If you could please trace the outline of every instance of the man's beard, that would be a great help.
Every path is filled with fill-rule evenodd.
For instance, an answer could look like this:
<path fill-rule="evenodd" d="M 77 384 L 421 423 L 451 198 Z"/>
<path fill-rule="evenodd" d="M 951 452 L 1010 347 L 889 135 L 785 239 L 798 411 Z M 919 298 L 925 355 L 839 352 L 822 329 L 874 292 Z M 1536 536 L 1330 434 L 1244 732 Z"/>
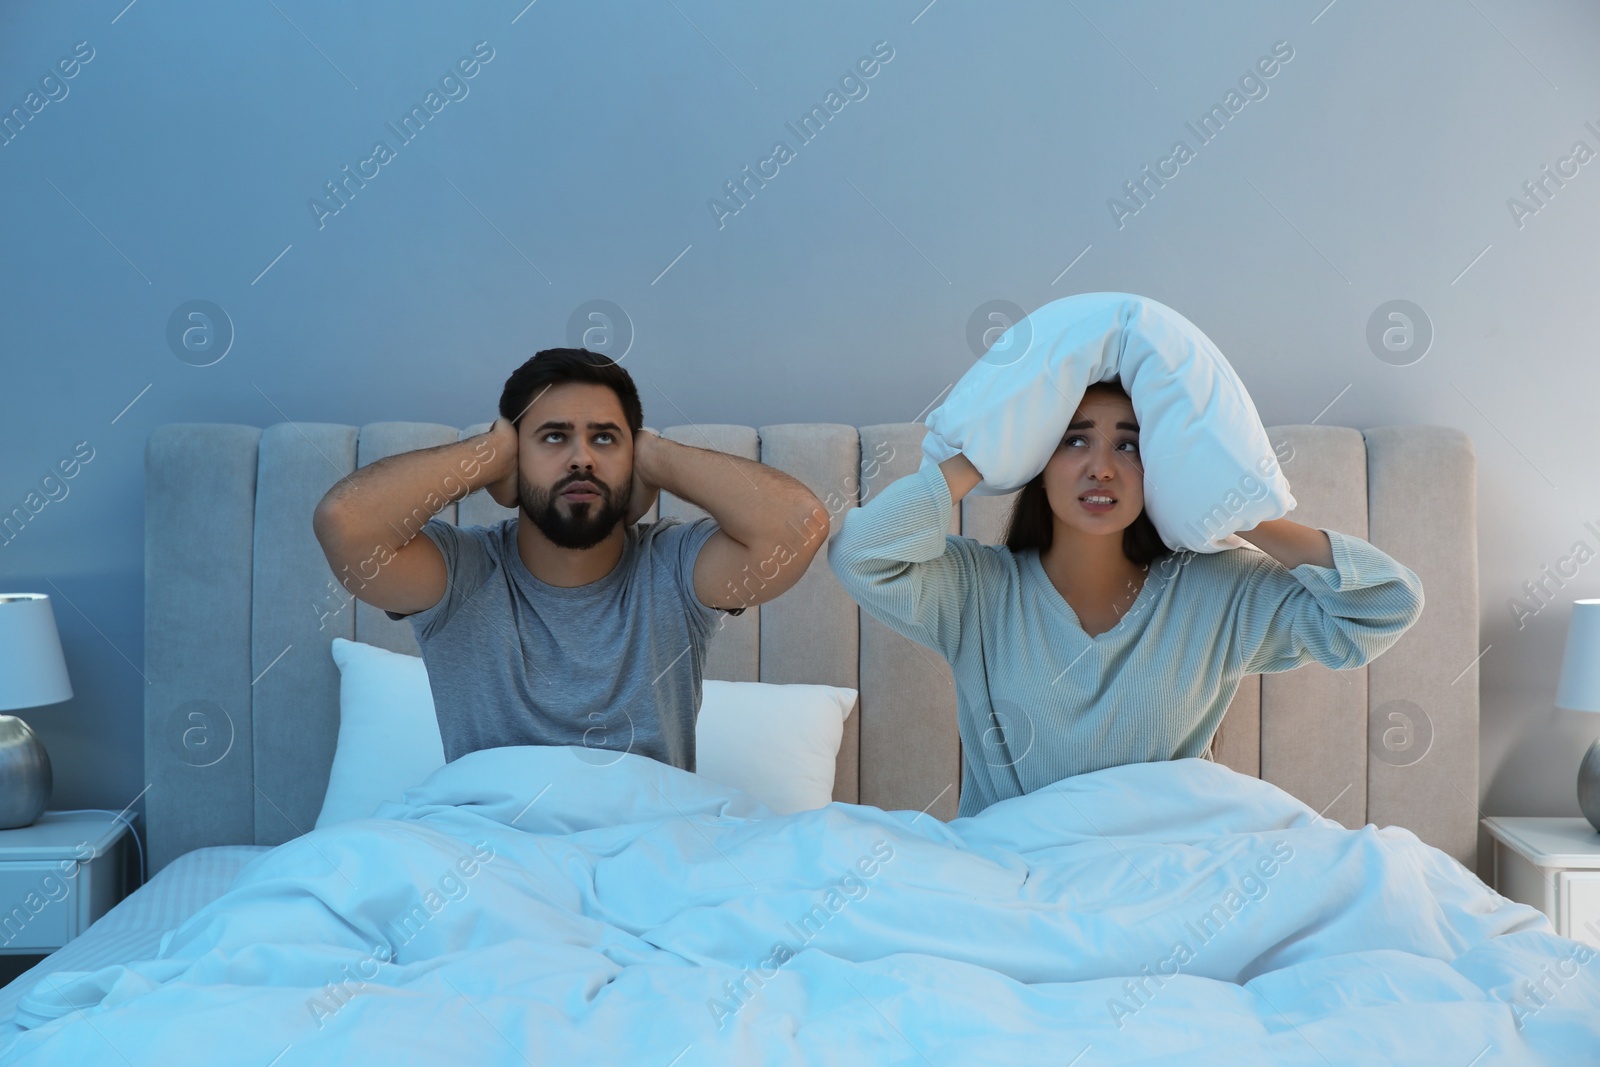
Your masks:
<path fill-rule="evenodd" d="M 551 543 L 566 549 L 589 549 L 605 539 L 626 517 L 627 501 L 619 498 L 615 491 L 592 476 L 573 476 L 562 481 L 553 491 L 534 487 L 519 470 L 518 477 L 519 504 L 522 510 Z M 587 481 L 595 486 L 600 496 L 598 501 L 568 501 L 563 512 L 559 494 L 571 484 L 580 481 Z"/>

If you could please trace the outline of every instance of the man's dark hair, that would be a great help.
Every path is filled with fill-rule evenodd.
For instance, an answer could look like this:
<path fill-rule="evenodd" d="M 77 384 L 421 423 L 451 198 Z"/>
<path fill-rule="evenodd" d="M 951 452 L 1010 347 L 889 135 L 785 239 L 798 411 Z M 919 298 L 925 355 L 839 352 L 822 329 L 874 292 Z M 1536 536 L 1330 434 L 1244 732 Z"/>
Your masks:
<path fill-rule="evenodd" d="M 1044 475 L 1042 471 L 1019 491 L 1008 521 L 1003 542 L 1013 553 L 1035 548 L 1042 554 L 1052 546 L 1054 529 L 1053 514 L 1044 485 Z M 1125 558 L 1137 565 L 1144 566 L 1172 552 L 1158 533 L 1146 510 L 1142 511 L 1123 531 L 1122 547 Z M 1097 390 L 1127 398 L 1127 393 L 1117 380 L 1091 384 L 1086 391 Z"/>
<path fill-rule="evenodd" d="M 643 426 L 642 408 L 636 387 L 628 372 L 607 356 L 580 348 L 555 348 L 540 351 L 510 375 L 505 384 L 499 403 L 499 413 L 519 429 L 522 416 L 534 400 L 550 387 L 571 382 L 596 384 L 608 387 L 616 394 L 631 433 L 637 435 Z"/>

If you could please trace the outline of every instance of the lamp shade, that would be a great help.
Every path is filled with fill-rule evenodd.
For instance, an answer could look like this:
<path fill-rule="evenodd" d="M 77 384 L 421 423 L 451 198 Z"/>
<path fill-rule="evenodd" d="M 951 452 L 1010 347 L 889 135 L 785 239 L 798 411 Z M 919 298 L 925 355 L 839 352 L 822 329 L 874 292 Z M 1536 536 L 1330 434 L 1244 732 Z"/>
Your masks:
<path fill-rule="evenodd" d="M 58 703 L 70 699 L 73 694 L 49 597 L 34 593 L 0 593 L 0 711 L 23 709 Z"/>
<path fill-rule="evenodd" d="M 1568 632 L 1555 705 L 1572 710 L 1600 712 L 1600 599 L 1575 600 Z"/>

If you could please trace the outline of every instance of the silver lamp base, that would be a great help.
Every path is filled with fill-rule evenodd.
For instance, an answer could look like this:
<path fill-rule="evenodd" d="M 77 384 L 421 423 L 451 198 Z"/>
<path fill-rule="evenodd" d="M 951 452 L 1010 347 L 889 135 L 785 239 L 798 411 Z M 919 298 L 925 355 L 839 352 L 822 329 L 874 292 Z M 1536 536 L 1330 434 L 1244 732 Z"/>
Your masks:
<path fill-rule="evenodd" d="M 1600 833 L 1600 739 L 1597 739 L 1587 751 L 1580 766 L 1577 785 L 1578 797 L 1581 811 L 1596 831 Z"/>
<path fill-rule="evenodd" d="M 43 745 L 25 721 L 13 716 L 0 715 L 0 829 L 11 829 L 31 825 L 46 808 L 53 786 L 50 761 Z"/>

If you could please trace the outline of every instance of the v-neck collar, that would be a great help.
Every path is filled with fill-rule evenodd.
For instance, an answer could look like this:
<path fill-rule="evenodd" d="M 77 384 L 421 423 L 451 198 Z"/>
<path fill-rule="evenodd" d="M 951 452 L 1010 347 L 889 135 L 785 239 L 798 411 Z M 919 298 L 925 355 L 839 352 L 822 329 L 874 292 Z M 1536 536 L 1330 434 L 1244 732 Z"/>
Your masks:
<path fill-rule="evenodd" d="M 1074 610 L 1054 585 L 1043 566 L 1037 549 L 1030 549 L 1021 554 L 1022 567 L 1030 574 L 1031 579 L 1038 584 L 1040 598 L 1072 625 L 1072 630 L 1086 641 L 1097 642 L 1122 636 L 1128 619 L 1137 614 L 1148 598 L 1154 595 L 1151 573 L 1147 569 L 1144 581 L 1135 599 L 1113 627 L 1097 635 L 1089 635 Z"/>

